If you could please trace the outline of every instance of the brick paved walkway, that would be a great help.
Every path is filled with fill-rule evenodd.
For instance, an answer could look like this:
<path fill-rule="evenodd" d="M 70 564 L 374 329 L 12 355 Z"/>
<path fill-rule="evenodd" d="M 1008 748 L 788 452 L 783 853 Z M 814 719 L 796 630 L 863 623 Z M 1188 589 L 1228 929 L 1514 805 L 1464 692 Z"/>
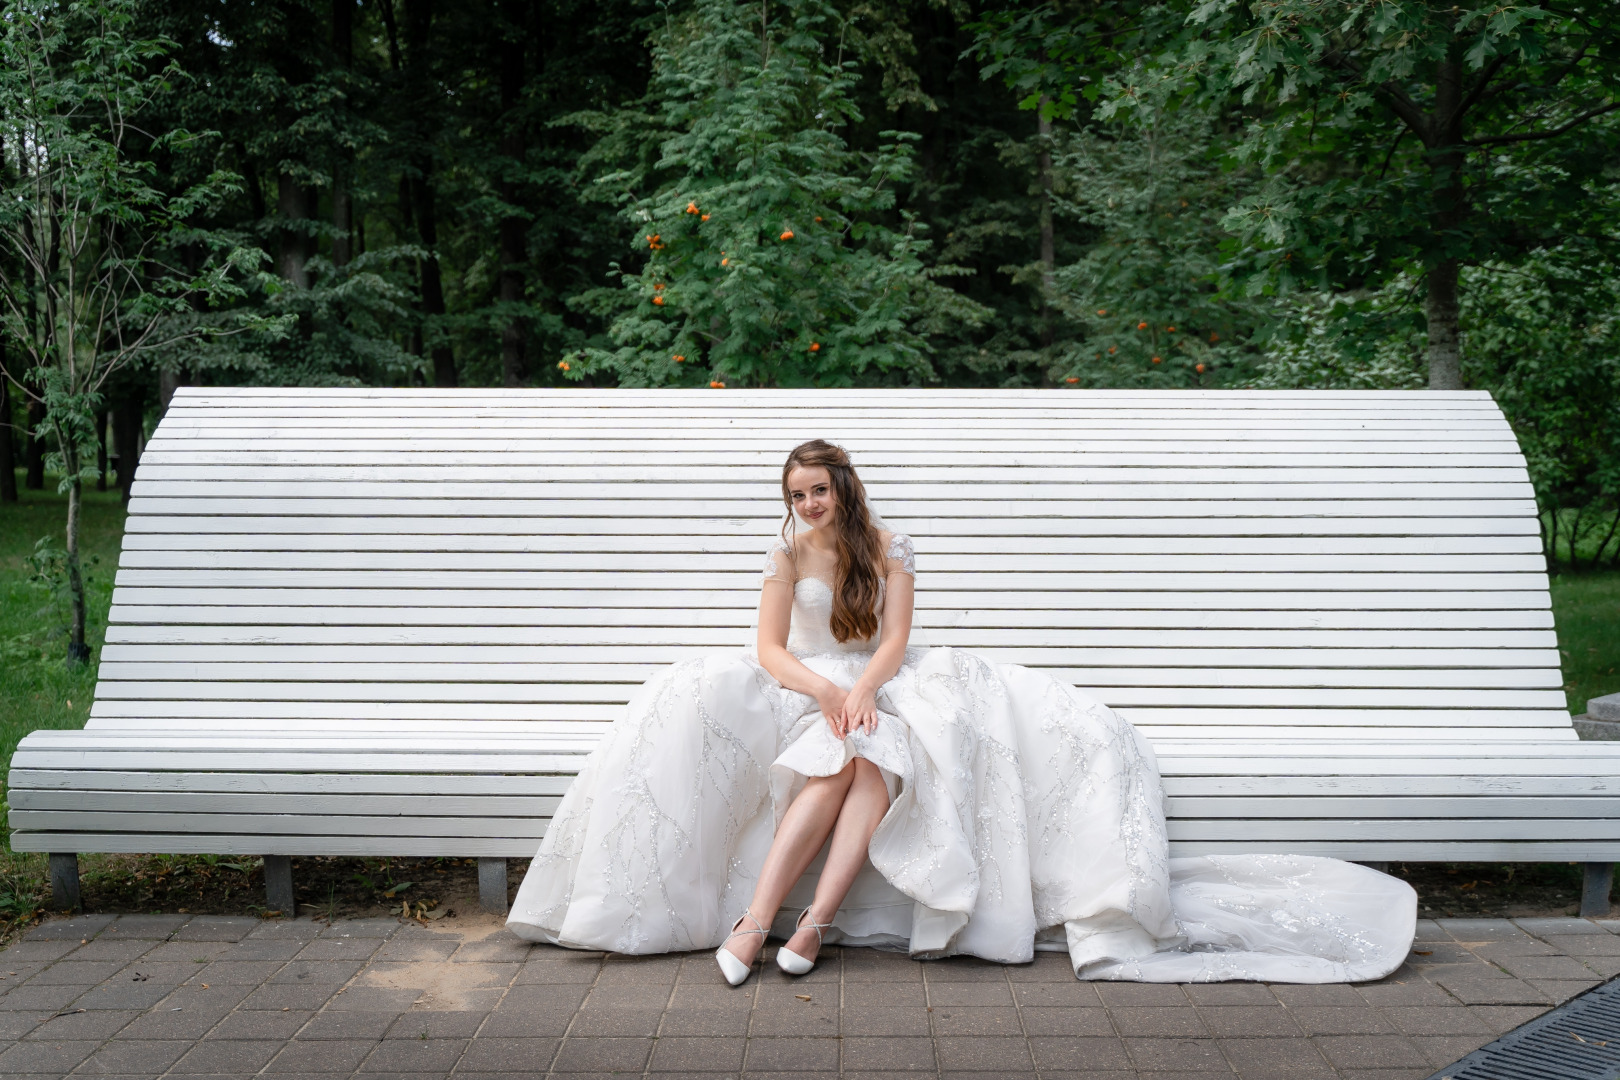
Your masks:
<path fill-rule="evenodd" d="M 583 1074 L 718 1077 L 799 1074 L 873 1076 L 965 1075 L 1136 1080 L 1231 1076 L 1252 1080 L 1420 1078 L 1620 969 L 1620 924 L 1566 919 L 1426 921 L 1409 964 L 1384 982 L 1357 986 L 1149 985 L 1076 982 L 1061 955 L 1014 968 L 960 960 L 922 963 L 866 950 L 832 950 L 817 971 L 797 982 L 771 971 L 736 990 L 724 986 L 707 954 L 633 959 L 526 946 L 483 915 L 422 926 L 383 919 L 324 923 L 181 916 L 80 917 L 46 923 L 0 954 L 0 1075 L 162 1077 L 479 1077 Z"/>

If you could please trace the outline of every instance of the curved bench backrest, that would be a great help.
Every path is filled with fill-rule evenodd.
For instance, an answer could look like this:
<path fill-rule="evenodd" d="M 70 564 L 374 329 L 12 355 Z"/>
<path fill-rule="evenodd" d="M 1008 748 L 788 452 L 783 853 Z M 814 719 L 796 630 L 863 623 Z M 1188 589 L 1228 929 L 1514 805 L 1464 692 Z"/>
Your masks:
<path fill-rule="evenodd" d="M 1105 699 L 1154 736 L 1431 738 L 1437 728 L 1470 728 L 1471 737 L 1573 736 L 1564 698 L 1532 491 L 1510 427 L 1485 393 L 1279 392 L 182 389 L 146 449 L 135 483 L 91 726 L 250 731 L 369 725 L 400 733 L 480 720 L 488 731 L 545 721 L 566 730 L 610 720 L 650 671 L 696 649 L 745 644 L 767 542 L 780 523 L 779 466 L 791 445 L 819 435 L 848 447 L 883 514 L 917 542 L 921 620 L 931 645 L 952 644 L 1053 671 Z"/>

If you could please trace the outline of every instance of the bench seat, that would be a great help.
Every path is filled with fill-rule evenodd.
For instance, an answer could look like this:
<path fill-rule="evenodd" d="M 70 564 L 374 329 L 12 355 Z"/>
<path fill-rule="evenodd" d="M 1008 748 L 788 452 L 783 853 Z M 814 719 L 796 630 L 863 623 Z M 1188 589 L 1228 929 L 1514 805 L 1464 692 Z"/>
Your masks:
<path fill-rule="evenodd" d="M 779 524 L 779 464 L 794 442 L 821 435 L 848 446 L 885 517 L 915 538 L 920 572 L 918 623 L 928 641 L 1043 669 L 1104 699 L 1145 732 L 1161 759 L 1173 853 L 1292 852 L 1370 861 L 1577 861 L 1593 866 L 1588 911 L 1607 903 L 1606 865 L 1620 859 L 1620 744 L 1577 741 L 1565 700 L 1533 494 L 1515 438 L 1484 393 L 915 391 L 425 391 L 188 388 L 179 392 L 140 461 L 90 721 L 83 732 L 35 731 L 16 750 L 8 781 L 13 848 L 52 853 L 61 889 L 79 850 L 264 854 L 272 891 L 290 904 L 289 855 L 477 856 L 492 909 L 505 908 L 504 859 L 531 855 L 578 765 L 642 680 L 682 656 L 745 645 L 767 539 Z"/>

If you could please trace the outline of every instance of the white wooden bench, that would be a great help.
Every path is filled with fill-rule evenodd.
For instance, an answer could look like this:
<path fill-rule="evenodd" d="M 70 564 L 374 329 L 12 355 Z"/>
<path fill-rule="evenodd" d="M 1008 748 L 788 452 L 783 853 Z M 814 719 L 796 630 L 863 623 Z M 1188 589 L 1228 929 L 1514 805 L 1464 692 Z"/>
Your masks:
<path fill-rule="evenodd" d="M 848 447 L 888 520 L 915 537 L 928 639 L 1051 670 L 1114 705 L 1153 739 L 1165 774 L 1173 853 L 1286 851 L 1363 860 L 1552 860 L 1589 863 L 1588 912 L 1607 904 L 1607 866 L 1620 857 L 1620 744 L 1577 742 L 1565 701 L 1531 488 L 1512 431 L 1485 393 L 924 391 L 464 391 L 182 389 L 138 467 L 92 717 L 84 731 L 33 733 L 18 748 L 9 775 L 13 847 L 51 853 L 63 903 L 75 900 L 80 850 L 264 854 L 273 908 L 292 904 L 288 855 L 480 856 L 488 905 L 505 909 L 505 858 L 530 856 L 579 762 L 643 678 L 692 650 L 744 645 L 766 544 L 779 522 L 779 463 L 800 439 L 821 435 Z"/>

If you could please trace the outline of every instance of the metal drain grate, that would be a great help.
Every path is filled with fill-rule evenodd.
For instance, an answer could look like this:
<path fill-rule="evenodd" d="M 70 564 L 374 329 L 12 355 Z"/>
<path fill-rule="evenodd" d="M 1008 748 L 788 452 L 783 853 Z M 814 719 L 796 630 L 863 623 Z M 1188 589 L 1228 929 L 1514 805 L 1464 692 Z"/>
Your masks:
<path fill-rule="evenodd" d="M 1446 1068 L 1434 1073 L 1428 1080 L 1620 1080 L 1620 978 L 1604 984 L 1531 1021 Z"/>

